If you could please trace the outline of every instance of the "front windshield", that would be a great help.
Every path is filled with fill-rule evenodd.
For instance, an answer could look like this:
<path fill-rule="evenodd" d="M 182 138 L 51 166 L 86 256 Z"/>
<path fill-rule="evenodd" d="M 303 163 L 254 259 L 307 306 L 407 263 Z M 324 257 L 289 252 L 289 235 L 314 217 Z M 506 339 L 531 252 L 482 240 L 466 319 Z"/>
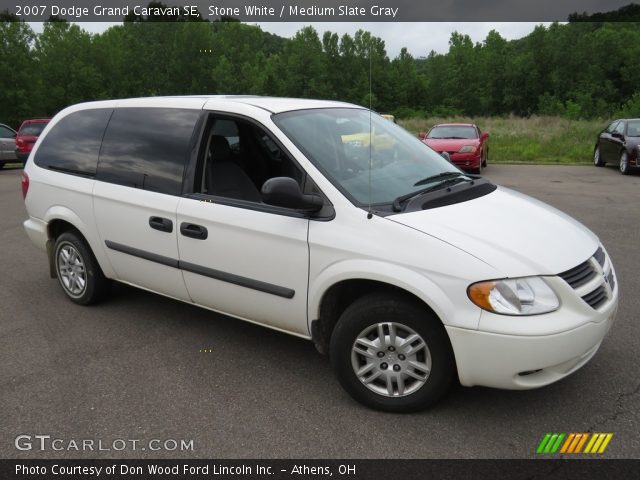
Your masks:
<path fill-rule="evenodd" d="M 478 137 L 476 129 L 474 127 L 464 126 L 437 126 L 432 128 L 428 135 L 428 138 L 433 139 L 473 139 Z"/>
<path fill-rule="evenodd" d="M 437 179 L 424 183 L 420 183 L 423 179 L 445 172 L 460 172 L 458 169 L 404 129 L 376 114 L 370 114 L 368 110 L 348 108 L 328 108 L 288 112 L 275 115 L 272 119 L 302 152 L 335 184 L 350 197 L 360 204 L 385 204 L 393 202 L 397 197 L 421 190 L 442 180 Z"/>

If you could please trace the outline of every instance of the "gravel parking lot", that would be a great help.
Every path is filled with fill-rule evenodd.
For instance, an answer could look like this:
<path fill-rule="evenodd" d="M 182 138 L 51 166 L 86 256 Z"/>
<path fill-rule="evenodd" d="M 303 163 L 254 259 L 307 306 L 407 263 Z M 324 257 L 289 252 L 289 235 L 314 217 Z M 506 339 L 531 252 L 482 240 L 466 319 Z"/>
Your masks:
<path fill-rule="evenodd" d="M 80 307 L 68 301 L 54 280 L 49 278 L 45 254 L 31 245 L 21 225 L 26 216 L 20 192 L 20 169 L 0 170 L 0 271 L 0 458 L 152 458 L 173 457 L 232 458 L 531 458 L 545 432 L 611 432 L 615 434 L 604 456 L 611 458 L 640 458 L 640 297 L 636 292 L 640 275 L 640 175 L 622 176 L 615 169 L 586 166 L 535 166 L 491 165 L 484 173 L 493 181 L 531 195 L 571 214 L 598 234 L 614 260 L 622 293 L 618 318 L 597 355 L 582 370 L 560 382 L 540 390 L 519 392 L 457 387 L 436 407 L 420 414 L 402 415 L 378 413 L 356 403 L 338 386 L 327 359 L 316 353 L 311 343 L 126 286 L 117 285 L 110 300 L 94 307 Z M 46 435 L 66 441 L 92 439 L 110 447 L 114 439 L 141 440 L 136 449 L 78 452 L 73 450 L 19 451 L 13 446 L 16 435 Z M 193 440 L 193 450 L 151 451 L 146 446 L 149 439 Z"/>

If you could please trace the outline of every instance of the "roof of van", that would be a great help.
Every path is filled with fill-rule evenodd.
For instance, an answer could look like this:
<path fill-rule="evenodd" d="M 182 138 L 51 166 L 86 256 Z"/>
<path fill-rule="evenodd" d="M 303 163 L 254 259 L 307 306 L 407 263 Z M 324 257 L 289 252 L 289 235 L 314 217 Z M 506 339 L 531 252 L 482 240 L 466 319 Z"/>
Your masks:
<path fill-rule="evenodd" d="M 226 103 L 232 102 L 250 105 L 266 110 L 272 113 L 278 113 L 288 111 L 319 108 L 364 108 L 359 106 L 343 102 L 328 100 L 321 100 L 288 98 L 242 95 L 193 95 L 191 96 L 176 96 L 154 97 L 124 99 L 116 100 L 118 106 L 125 107 L 129 104 L 134 104 L 137 106 L 148 102 L 150 106 L 155 106 L 159 107 L 166 103 L 175 105 L 176 100 L 184 99 L 189 101 L 200 100 L 204 103 L 209 103 L 208 107 L 217 100 Z"/>

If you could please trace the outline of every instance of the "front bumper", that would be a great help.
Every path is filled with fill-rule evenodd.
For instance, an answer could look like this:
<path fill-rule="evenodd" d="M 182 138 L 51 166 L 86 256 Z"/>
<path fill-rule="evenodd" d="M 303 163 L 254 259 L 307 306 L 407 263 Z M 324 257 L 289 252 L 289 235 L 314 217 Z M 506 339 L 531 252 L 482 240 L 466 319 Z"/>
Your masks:
<path fill-rule="evenodd" d="M 618 285 L 614 287 L 607 302 L 594 309 L 586 303 L 565 282 L 557 277 L 549 281 L 561 298 L 561 308 L 549 314 L 526 317 L 513 317 L 482 312 L 479 330 L 474 330 L 445 326 L 455 354 L 460 382 L 466 386 L 483 386 L 507 389 L 528 389 L 541 387 L 555 382 L 571 374 L 587 363 L 595 354 L 614 321 L 618 306 Z"/>
<path fill-rule="evenodd" d="M 540 387 L 553 383 L 569 375 L 587 363 L 597 351 L 614 318 L 613 314 L 607 321 L 598 324 L 590 323 L 578 328 L 555 335 L 531 337 L 504 335 L 447 327 L 448 333 L 455 352 L 460 382 L 467 387 L 476 385 L 507 389 L 528 389 Z"/>
<path fill-rule="evenodd" d="M 467 153 L 460 153 L 456 152 L 454 153 L 448 152 L 451 162 L 457 166 L 463 169 L 472 169 L 479 168 L 481 163 L 481 156 L 475 152 Z M 442 153 L 441 151 L 437 151 L 438 153 Z"/>

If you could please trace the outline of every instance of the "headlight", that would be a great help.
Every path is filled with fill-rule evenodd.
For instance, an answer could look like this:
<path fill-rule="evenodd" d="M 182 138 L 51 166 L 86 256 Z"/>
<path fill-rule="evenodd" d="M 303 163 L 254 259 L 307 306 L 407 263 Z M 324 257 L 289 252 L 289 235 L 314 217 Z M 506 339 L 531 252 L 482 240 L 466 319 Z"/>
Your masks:
<path fill-rule="evenodd" d="M 465 145 L 460 148 L 459 153 L 468 153 L 472 152 L 476 150 L 476 146 L 472 145 Z"/>
<path fill-rule="evenodd" d="M 538 277 L 520 278 L 488 281 L 472 284 L 466 292 L 473 303 L 483 309 L 493 313 L 508 315 L 533 315 L 551 312 L 557 309 L 560 305 L 558 297 L 542 278 Z"/>

